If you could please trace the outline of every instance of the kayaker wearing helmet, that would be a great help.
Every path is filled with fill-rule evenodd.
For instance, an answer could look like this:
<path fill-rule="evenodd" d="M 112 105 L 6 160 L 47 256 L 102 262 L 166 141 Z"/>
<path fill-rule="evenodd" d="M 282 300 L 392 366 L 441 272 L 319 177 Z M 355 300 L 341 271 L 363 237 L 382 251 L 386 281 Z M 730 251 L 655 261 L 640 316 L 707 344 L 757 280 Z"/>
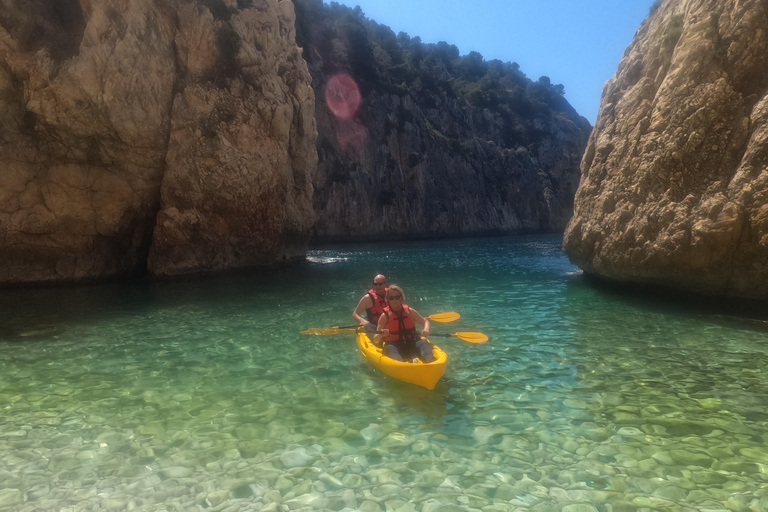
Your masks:
<path fill-rule="evenodd" d="M 384 275 L 378 274 L 373 278 L 373 288 L 369 290 L 360 300 L 357 306 L 353 312 L 353 317 L 358 323 L 364 327 L 369 338 L 373 339 L 373 334 L 376 330 L 379 319 L 387 305 L 386 301 L 387 281 Z M 362 317 L 362 312 L 366 313 L 367 319 Z"/>
<path fill-rule="evenodd" d="M 427 364 L 435 359 L 431 345 L 426 339 L 430 332 L 430 323 L 415 310 L 404 304 L 405 296 L 403 291 L 398 285 L 392 285 L 387 290 L 386 297 L 388 305 L 379 319 L 377 330 L 382 333 L 376 335 L 375 343 L 379 344 L 384 341 L 383 355 L 399 361 L 410 361 L 417 357 Z M 415 324 L 423 326 L 421 336 L 416 330 Z"/>

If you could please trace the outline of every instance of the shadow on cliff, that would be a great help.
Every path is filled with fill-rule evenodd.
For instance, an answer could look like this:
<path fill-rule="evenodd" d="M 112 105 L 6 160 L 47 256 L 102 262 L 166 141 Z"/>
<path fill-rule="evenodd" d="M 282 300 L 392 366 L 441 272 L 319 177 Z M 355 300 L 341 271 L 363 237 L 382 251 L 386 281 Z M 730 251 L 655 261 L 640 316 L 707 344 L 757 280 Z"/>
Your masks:
<path fill-rule="evenodd" d="M 43 48 L 48 49 L 53 60 L 57 63 L 78 54 L 86 24 L 83 11 L 78 0 L 27 0 L 23 2 L 14 2 L 13 8 L 5 9 L 0 15 L 0 24 L 20 43 L 22 51 L 33 52 Z M 115 10 L 108 8 L 108 13 Z"/>

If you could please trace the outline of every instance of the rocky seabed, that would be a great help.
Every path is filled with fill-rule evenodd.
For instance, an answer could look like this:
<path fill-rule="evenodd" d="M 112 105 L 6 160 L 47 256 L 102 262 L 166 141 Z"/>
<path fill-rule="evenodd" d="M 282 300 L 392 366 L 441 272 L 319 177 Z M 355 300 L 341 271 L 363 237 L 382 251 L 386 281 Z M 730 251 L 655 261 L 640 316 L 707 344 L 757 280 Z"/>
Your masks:
<path fill-rule="evenodd" d="M 164 398 L 181 406 L 173 417 L 135 424 L 122 418 L 123 426 L 112 426 L 108 418 L 50 415 L 43 424 L 2 424 L 0 433 L 0 511 L 46 511 L 69 512 L 115 510 L 262 512 L 325 510 L 375 512 L 530 511 L 545 512 L 646 511 L 711 511 L 756 512 L 768 510 L 768 453 L 766 439 L 725 418 L 714 418 L 704 434 L 670 439 L 666 430 L 685 426 L 680 412 L 663 415 L 653 406 L 643 409 L 619 406 L 610 413 L 614 421 L 601 424 L 587 421 L 573 428 L 573 420 L 587 415 L 588 403 L 580 400 L 564 400 L 565 416 L 541 419 L 541 414 L 517 413 L 512 424 L 495 414 L 472 431 L 472 443 L 408 425 L 325 421 L 310 413 L 301 426 L 292 426 L 280 419 L 278 402 L 258 413 L 272 420 L 261 423 L 228 422 L 230 403 L 222 402 L 206 409 L 192 404 L 190 395 L 179 394 Z M 641 428 L 622 425 L 637 423 Z"/>
<path fill-rule="evenodd" d="M 312 256 L 342 266 L 322 272 L 315 268 L 253 279 L 242 275 L 137 287 L 95 286 L 79 289 L 32 290 L 0 296 L 0 313 L 8 312 L 13 332 L 0 334 L 0 512 L 166 511 L 525 512 L 768 512 L 768 356 L 765 351 L 766 329 L 762 322 L 663 309 L 596 291 L 560 274 L 573 269 L 559 252 L 559 239 L 535 239 L 500 247 L 497 240 L 452 241 L 441 250 L 394 250 L 383 255 L 440 282 L 422 286 L 424 301 L 409 298 L 421 313 L 460 310 L 461 321 L 433 328 L 435 332 L 482 331 L 492 338 L 482 345 L 450 340 L 438 343 L 451 358 L 447 372 L 434 391 L 392 381 L 365 363 L 351 335 L 302 336 L 298 327 L 323 326 L 347 316 L 357 294 L 338 282 L 370 260 L 370 249 L 317 252 Z M 462 307 L 452 307 L 438 283 L 451 281 Z"/>

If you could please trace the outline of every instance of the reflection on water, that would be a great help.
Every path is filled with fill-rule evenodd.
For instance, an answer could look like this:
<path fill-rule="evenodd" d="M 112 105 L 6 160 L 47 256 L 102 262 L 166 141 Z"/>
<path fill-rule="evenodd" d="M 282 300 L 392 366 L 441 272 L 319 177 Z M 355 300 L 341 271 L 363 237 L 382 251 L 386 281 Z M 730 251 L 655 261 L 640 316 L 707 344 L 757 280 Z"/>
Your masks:
<path fill-rule="evenodd" d="M 560 252 L 557 236 L 530 236 L 456 241 L 357 245 L 314 250 L 303 264 L 281 270 L 179 280 L 1 291 L 0 301 L 0 510 L 312 510 L 420 511 L 453 510 L 515 511 L 670 510 L 768 511 L 768 390 L 765 319 L 746 320 L 728 311 L 693 305 L 684 308 L 590 286 Z M 432 325 L 433 332 L 482 331 L 491 341 L 477 346 L 452 338 L 439 341 L 451 360 L 445 377 L 432 391 L 388 379 L 362 361 L 351 335 L 301 336 L 302 328 L 350 324 L 352 309 L 378 272 L 404 287 L 409 303 L 423 314 L 460 311 L 458 323 Z"/>

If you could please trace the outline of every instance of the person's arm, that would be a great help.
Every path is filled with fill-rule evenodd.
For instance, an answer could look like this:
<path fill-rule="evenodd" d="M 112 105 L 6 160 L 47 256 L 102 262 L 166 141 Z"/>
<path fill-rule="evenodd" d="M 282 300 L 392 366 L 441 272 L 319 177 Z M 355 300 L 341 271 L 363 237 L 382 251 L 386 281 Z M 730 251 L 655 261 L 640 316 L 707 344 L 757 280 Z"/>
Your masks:
<path fill-rule="evenodd" d="M 367 319 L 363 318 L 362 315 L 365 311 L 373 306 L 373 301 L 367 293 L 364 297 L 362 297 L 357 306 L 353 312 L 353 317 L 359 324 L 364 326 L 369 323 Z"/>
<path fill-rule="evenodd" d="M 429 320 L 423 317 L 415 310 L 411 308 L 410 313 L 415 323 L 424 326 L 421 333 L 421 337 L 428 338 L 430 331 L 430 324 Z"/>
<path fill-rule="evenodd" d="M 374 338 L 374 344 L 378 347 L 384 346 L 383 345 L 385 338 L 389 333 L 389 331 L 386 327 L 388 323 L 388 319 L 386 314 L 382 314 L 379 319 L 377 327 L 377 331 L 381 332 L 381 334 L 376 334 Z"/>

